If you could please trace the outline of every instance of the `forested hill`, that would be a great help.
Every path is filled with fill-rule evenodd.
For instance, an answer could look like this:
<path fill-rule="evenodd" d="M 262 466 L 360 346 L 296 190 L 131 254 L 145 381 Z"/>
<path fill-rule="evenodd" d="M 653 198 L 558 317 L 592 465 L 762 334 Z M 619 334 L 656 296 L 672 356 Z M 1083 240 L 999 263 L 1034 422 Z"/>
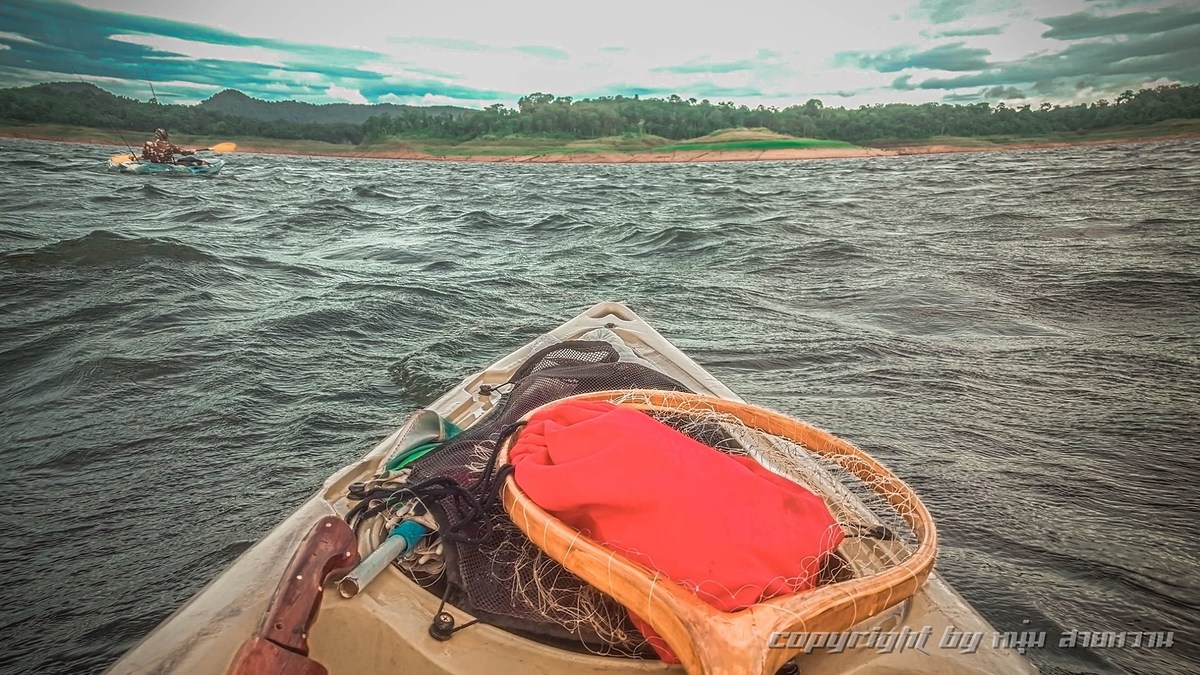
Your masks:
<path fill-rule="evenodd" d="M 115 95 L 91 84 L 80 82 L 56 82 L 18 88 L 0 89 L 0 120 L 28 123 L 51 123 L 123 131 L 149 132 L 161 127 L 173 132 L 220 137 L 259 137 L 294 140 L 304 139 L 356 144 L 363 140 L 362 123 L 326 121 L 318 115 L 310 116 L 309 121 L 290 121 L 282 119 L 261 119 L 215 110 L 212 106 L 165 104 L 146 102 Z M 276 105 L 263 101 L 256 101 L 236 92 L 236 97 L 244 97 L 253 104 Z M 295 104 L 317 110 L 325 107 L 306 104 Z M 235 97 L 222 96 L 225 101 Z M 380 112 L 372 111 L 366 117 Z"/>
<path fill-rule="evenodd" d="M 482 110 L 442 106 L 432 107 L 259 101 L 229 89 L 197 105 L 160 104 L 119 97 L 88 83 L 66 82 L 0 90 L 0 122 L 61 124 L 114 130 L 148 132 L 160 126 L 176 132 L 206 136 L 320 140 L 345 145 L 393 138 L 439 139 L 452 143 L 520 136 L 568 140 L 625 137 L 676 141 L 701 137 L 724 128 L 754 127 L 792 136 L 870 144 L 917 141 L 938 137 L 1035 136 L 1078 134 L 1151 125 L 1176 119 L 1200 119 L 1200 85 L 1173 84 L 1122 93 L 1113 99 L 1067 105 L 1044 103 L 1013 106 L 983 102 L 965 105 L 939 104 L 878 104 L 856 108 L 826 107 L 817 99 L 782 108 L 669 97 L 664 99 L 616 96 L 580 100 L 539 92 L 520 98 L 515 109 L 496 104 Z"/>
<path fill-rule="evenodd" d="M 451 106 L 437 106 L 421 107 L 388 103 L 374 104 L 333 103 L 329 104 L 315 104 L 293 101 L 265 101 L 252 98 L 239 91 L 227 89 L 198 104 L 200 109 L 249 119 L 314 124 L 361 124 L 371 117 L 387 114 L 397 116 L 411 110 L 417 110 L 424 114 L 434 116 L 442 115 L 459 116 L 473 111 L 467 108 Z"/>

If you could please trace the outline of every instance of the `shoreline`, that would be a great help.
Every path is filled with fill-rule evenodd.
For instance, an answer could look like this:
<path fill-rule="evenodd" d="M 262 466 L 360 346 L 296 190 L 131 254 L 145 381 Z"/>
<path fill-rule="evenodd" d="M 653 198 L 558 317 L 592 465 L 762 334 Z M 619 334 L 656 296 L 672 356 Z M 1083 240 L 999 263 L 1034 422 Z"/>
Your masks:
<path fill-rule="evenodd" d="M 883 147 L 821 148 L 780 148 L 760 150 L 677 150 L 668 152 L 642 151 L 614 151 L 534 154 L 434 154 L 398 148 L 299 148 L 253 141 L 239 142 L 237 153 L 409 161 L 496 163 L 576 164 L 659 163 L 694 163 L 784 161 L 825 159 L 846 159 L 936 154 L 1019 151 L 1107 145 L 1117 145 L 1192 139 L 1200 138 L 1200 131 L 1182 133 L 1066 141 L 1022 142 L 984 145 L 920 144 Z M 121 144 L 111 140 L 89 136 L 75 137 L 9 127 L 0 129 L 0 138 L 85 144 L 121 148 Z"/>

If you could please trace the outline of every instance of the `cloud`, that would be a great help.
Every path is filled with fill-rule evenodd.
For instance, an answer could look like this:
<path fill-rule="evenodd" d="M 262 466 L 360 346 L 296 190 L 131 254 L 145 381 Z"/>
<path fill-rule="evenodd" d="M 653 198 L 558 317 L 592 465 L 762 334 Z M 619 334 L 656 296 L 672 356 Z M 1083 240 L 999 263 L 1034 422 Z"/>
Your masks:
<path fill-rule="evenodd" d="M 1106 10 L 1114 8 L 1122 8 L 1133 5 L 1154 4 L 1160 4 L 1162 0 L 1083 0 L 1087 5 L 1096 9 Z"/>
<path fill-rule="evenodd" d="M 408 80 L 406 81 L 387 81 L 371 84 L 361 89 L 360 93 L 370 100 L 380 100 L 389 96 L 407 99 L 429 95 L 447 99 L 482 100 L 496 101 L 502 99 L 516 100 L 519 96 L 513 93 L 477 88 L 434 80 Z"/>
<path fill-rule="evenodd" d="M 258 96 L 273 98 L 292 94 L 312 94 L 312 86 L 280 84 L 282 73 L 290 80 L 303 81 L 306 73 L 318 73 L 327 81 L 343 78 L 368 81 L 381 79 L 381 75 L 355 67 L 366 60 L 384 58 L 380 53 L 362 49 L 299 44 L 281 40 L 240 36 L 226 31 L 186 23 L 58 3 L 37 2 L 29 0 L 7 0 L 0 8 L 0 25 L 17 27 L 23 39 L 11 41 L 11 49 L 0 52 L 0 67 L 56 73 L 69 77 L 106 78 L 140 83 L 177 81 L 210 86 L 218 90 L 232 85 Z M 162 94 L 181 93 L 194 100 L 197 92 L 164 90 Z"/>
<path fill-rule="evenodd" d="M 981 102 L 984 97 L 982 92 L 972 92 L 970 93 L 954 93 L 945 95 L 942 100 L 944 103 L 953 104 L 960 104 Z"/>
<path fill-rule="evenodd" d="M 432 94 L 428 94 L 409 96 L 398 96 L 391 93 L 378 98 L 378 103 L 391 103 L 401 105 L 430 106 L 441 106 L 448 105 L 461 107 L 465 106 L 483 108 L 494 102 L 490 99 L 471 100 Z"/>
<path fill-rule="evenodd" d="M 17 42 L 32 43 L 34 41 L 23 35 L 7 32 L 0 31 L 0 42 Z"/>
<path fill-rule="evenodd" d="M 899 46 L 880 52 L 847 51 L 836 54 L 833 59 L 834 65 L 843 67 L 852 66 L 884 73 L 898 72 L 909 68 L 950 71 L 957 72 L 983 69 L 989 67 L 985 57 L 991 53 L 988 49 L 967 47 L 963 41 L 951 44 L 941 45 L 921 52 L 910 46 Z"/>
<path fill-rule="evenodd" d="M 1200 80 L 1200 25 L 1183 28 L 1140 38 L 1117 41 L 1075 41 L 1058 52 L 1037 54 L 1024 58 L 994 65 L 978 73 L 948 78 L 931 78 L 918 85 L 926 89 L 953 89 L 978 86 L 1013 85 L 1080 77 L 1122 76 L 1126 80 L 1141 78 L 1165 77 L 1192 82 Z"/>
<path fill-rule="evenodd" d="M 225 60 L 270 65 L 282 68 L 289 56 L 286 52 L 257 46 L 233 45 L 223 45 L 204 42 L 199 42 L 166 36 L 136 35 L 117 34 L 109 36 L 110 40 L 148 47 L 162 58 L 178 57 L 182 58 Z"/>
<path fill-rule="evenodd" d="M 533 45 L 513 47 L 512 50 L 524 54 L 537 57 L 558 60 L 567 60 L 571 56 L 565 51 L 556 47 Z"/>
<path fill-rule="evenodd" d="M 1021 90 L 1014 87 L 1004 87 L 998 86 L 987 90 L 984 94 L 985 98 L 998 99 L 1026 99 L 1027 97 Z"/>
<path fill-rule="evenodd" d="M 991 26 L 974 28 L 948 29 L 934 33 L 933 37 L 940 38 L 963 37 L 973 37 L 999 35 L 1003 33 L 1006 25 Z"/>
<path fill-rule="evenodd" d="M 754 69 L 756 62 L 749 60 L 739 60 L 741 61 L 721 62 L 716 63 L 710 62 L 693 62 L 677 65 L 652 68 L 652 72 L 660 72 L 680 74 L 688 74 L 707 73 L 720 74 Z"/>
<path fill-rule="evenodd" d="M 455 51 L 474 52 L 485 52 L 494 49 L 488 45 L 470 40 L 411 36 L 403 37 L 388 37 L 387 42 L 394 44 L 415 45 Z"/>
<path fill-rule="evenodd" d="M 688 93 L 700 98 L 758 98 L 772 96 L 759 88 L 751 86 L 721 86 L 707 82 L 702 82 L 687 87 Z"/>
<path fill-rule="evenodd" d="M 635 96 L 664 98 L 674 95 L 680 95 L 683 99 L 692 98 L 704 99 L 753 98 L 769 96 L 758 88 L 748 86 L 740 87 L 719 86 L 710 82 L 702 82 L 697 84 L 690 84 L 684 89 L 666 86 L 657 87 L 629 84 L 613 84 L 583 93 L 581 97 L 593 98 L 615 96 L 619 95 L 629 97 Z"/>
<path fill-rule="evenodd" d="M 908 11 L 910 17 L 927 19 L 935 24 L 951 23 L 972 16 L 994 13 L 1015 7 L 1017 3 L 1011 0 L 921 0 Z"/>
<path fill-rule="evenodd" d="M 340 62 L 380 56 L 378 52 L 360 49 L 296 43 L 275 39 L 244 36 L 231 32 L 195 24 L 55 2 L 40 2 L 36 0 L 7 0 L 0 8 L 0 24 L 23 27 L 22 34 L 26 39 L 67 47 L 74 45 L 85 47 L 101 46 L 111 36 L 123 34 L 155 35 L 211 44 L 253 47 L 263 47 L 285 51 L 300 57 L 317 58 Z"/>
<path fill-rule="evenodd" d="M 968 14 L 969 2 L 957 0 L 920 0 L 910 11 L 908 15 L 919 18 L 926 18 L 936 24 L 947 23 L 961 19 Z"/>
<path fill-rule="evenodd" d="M 359 90 L 333 85 L 326 88 L 326 94 L 331 98 L 351 103 L 363 104 L 370 103 Z"/>
<path fill-rule="evenodd" d="M 318 103 L 336 100 L 399 100 L 513 104 L 518 96 L 538 90 L 579 98 L 597 95 L 681 96 L 783 106 L 820 96 L 831 106 L 979 98 L 998 88 L 1054 100 L 1105 96 L 1158 79 L 1200 81 L 1200 6 L 1181 0 L 905 0 L 910 9 L 879 11 L 877 0 L 850 0 L 804 6 L 780 3 L 753 35 L 733 34 L 720 21 L 697 26 L 687 40 L 670 39 L 664 28 L 679 14 L 683 1 L 645 4 L 643 0 L 612 0 L 619 4 L 580 25 L 562 12 L 533 11 L 528 0 L 479 8 L 461 22 L 461 8 L 432 2 L 401 8 L 365 0 L 345 0 L 299 13 L 281 0 L 257 0 L 236 13 L 215 11 L 221 0 L 192 3 L 97 0 L 4 0 L 0 5 L 0 85 L 83 77 L 124 95 L 149 97 L 147 78 L 163 96 L 179 94 L 175 101 L 196 101 L 225 88 L 236 88 L 261 99 L 293 98 Z M 339 14 L 369 17 L 356 25 L 334 21 Z M 793 27 L 800 22 L 812 27 L 798 40 Z M 112 11 L 116 5 L 155 16 Z M 640 21 L 627 21 L 635 9 Z"/>
<path fill-rule="evenodd" d="M 501 52 L 515 53 L 539 58 L 557 60 L 566 60 L 570 58 L 570 54 L 561 48 L 543 45 L 521 45 L 509 47 L 498 46 L 475 41 L 462 39 L 408 36 L 406 37 L 391 37 L 387 39 L 387 43 L 402 45 L 414 45 L 428 47 L 450 51 L 481 54 Z"/>
<path fill-rule="evenodd" d="M 1098 16 L 1088 12 L 1080 12 L 1072 14 L 1040 19 L 1051 28 L 1043 33 L 1043 37 L 1061 40 L 1073 40 L 1095 37 L 1105 37 L 1117 35 L 1141 35 L 1167 32 L 1176 29 L 1200 24 L 1200 10 L 1175 7 L 1167 7 L 1155 12 L 1136 12 L 1106 16 Z"/>

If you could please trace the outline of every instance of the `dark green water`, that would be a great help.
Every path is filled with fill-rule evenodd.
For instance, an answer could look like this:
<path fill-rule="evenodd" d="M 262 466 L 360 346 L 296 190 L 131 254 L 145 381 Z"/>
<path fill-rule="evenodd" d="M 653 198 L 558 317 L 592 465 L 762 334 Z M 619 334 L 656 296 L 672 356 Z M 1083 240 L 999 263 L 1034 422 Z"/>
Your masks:
<path fill-rule="evenodd" d="M 105 668 L 313 492 L 327 475 L 367 451 L 406 417 L 467 375 L 601 299 L 622 300 L 741 395 L 830 429 L 874 453 L 921 492 L 942 529 L 941 571 L 999 630 L 1176 631 L 1171 649 L 1036 649 L 1030 658 L 1051 672 L 1188 672 L 1200 669 L 1195 627 L 1200 615 L 1200 568 L 1195 540 L 1200 456 L 1200 143 L 1177 143 L 996 154 L 752 164 L 577 166 L 392 162 L 236 155 L 215 179 L 125 176 L 103 172 L 109 148 L 0 140 L 0 477 L 0 559 L 6 572 L 0 616 L 2 672 L 75 673 Z"/>

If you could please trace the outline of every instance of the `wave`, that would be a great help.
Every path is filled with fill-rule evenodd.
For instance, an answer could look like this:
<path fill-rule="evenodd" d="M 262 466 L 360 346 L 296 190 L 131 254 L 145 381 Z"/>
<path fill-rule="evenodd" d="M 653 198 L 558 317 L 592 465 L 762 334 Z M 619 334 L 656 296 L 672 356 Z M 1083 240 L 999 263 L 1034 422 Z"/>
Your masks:
<path fill-rule="evenodd" d="M 233 262 L 249 269 L 268 273 L 277 272 L 284 272 L 309 279 L 316 279 L 324 276 L 322 271 L 313 267 L 301 265 L 265 258 L 261 256 L 240 256 L 232 259 Z"/>
<path fill-rule="evenodd" d="M 184 211 L 175 211 L 164 214 L 162 218 L 164 220 L 188 223 L 210 223 L 216 221 L 221 221 L 229 219 L 234 212 L 230 209 L 218 207 L 205 207 L 205 208 L 182 210 Z"/>
<path fill-rule="evenodd" d="M 562 232 L 575 231 L 581 229 L 586 229 L 593 226 L 589 223 L 585 222 L 571 215 L 563 213 L 554 213 L 540 219 L 536 222 L 529 226 L 530 230 L 541 232 Z"/>
<path fill-rule="evenodd" d="M 373 260 L 397 264 L 417 264 L 426 262 L 428 258 L 424 251 L 398 247 L 389 247 L 378 244 L 363 244 L 341 248 L 321 256 L 326 260 Z"/>
<path fill-rule="evenodd" d="M 406 216 L 412 216 L 416 217 L 426 215 L 438 214 L 446 211 L 448 207 L 441 204 L 433 203 L 423 204 L 409 208 L 401 212 Z"/>
<path fill-rule="evenodd" d="M 355 185 L 351 191 L 354 196 L 359 198 L 370 199 L 398 200 L 403 198 L 403 195 L 391 191 L 377 185 Z"/>
<path fill-rule="evenodd" d="M 443 260 L 430 263 L 421 268 L 420 272 L 429 273 L 440 273 L 449 272 L 462 269 L 463 267 L 460 263 L 452 260 Z"/>
<path fill-rule="evenodd" d="M 153 182 L 143 182 L 132 191 L 145 196 L 156 197 L 163 197 L 174 196 L 171 192 Z"/>
<path fill-rule="evenodd" d="M 6 169 L 26 170 L 30 169 L 35 170 L 60 170 L 62 167 L 61 163 L 49 162 L 43 160 L 31 159 L 22 160 L 18 159 L 5 162 Z M 76 167 L 69 167 L 73 170 Z"/>
<path fill-rule="evenodd" d="M 38 234 L 28 229 L 16 229 L 5 227 L 0 227 L 0 239 L 5 239 L 15 241 L 36 241 L 42 238 Z"/>
<path fill-rule="evenodd" d="M 482 228 L 493 229 L 513 226 L 518 224 L 485 210 L 473 210 L 451 218 L 452 222 L 471 228 Z"/>
<path fill-rule="evenodd" d="M 804 244 L 796 247 L 794 253 L 797 261 L 820 262 L 835 264 L 853 261 L 857 264 L 864 260 L 877 260 L 876 255 L 869 249 L 863 246 L 844 239 L 827 238 L 819 241 Z"/>
<path fill-rule="evenodd" d="M 1136 221 L 1136 225 L 1194 225 L 1200 222 L 1196 219 L 1185 219 L 1162 217 L 1155 217 Z"/>
<path fill-rule="evenodd" d="M 963 219 L 965 222 L 987 224 L 994 224 L 1010 223 L 1016 221 L 1026 221 L 1037 218 L 1036 214 L 1008 211 L 998 211 L 969 217 Z"/>
<path fill-rule="evenodd" d="M 1053 302 L 1068 303 L 1090 309 L 1094 308 L 1109 312 L 1121 307 L 1131 307 L 1166 313 L 1176 310 L 1185 310 L 1189 312 L 1200 306 L 1200 273 L 1181 270 L 1122 270 L 1081 273 L 1062 278 L 1058 283 L 1046 288 L 1045 299 Z"/>
<path fill-rule="evenodd" d="M 671 256 L 702 253 L 716 248 L 724 244 L 727 239 L 724 235 L 714 230 L 699 230 L 681 226 L 671 226 L 655 231 L 646 231 L 635 229 L 617 242 L 629 254 L 637 256 L 656 255 L 667 255 Z"/>
<path fill-rule="evenodd" d="M 70 266 L 118 267 L 130 264 L 152 261 L 185 262 L 217 262 L 215 257 L 193 246 L 176 242 L 151 238 L 122 236 L 105 230 L 98 230 L 77 239 L 62 240 L 34 250 L 12 252 L 0 258 L 4 265 L 16 268 L 32 268 Z"/>

